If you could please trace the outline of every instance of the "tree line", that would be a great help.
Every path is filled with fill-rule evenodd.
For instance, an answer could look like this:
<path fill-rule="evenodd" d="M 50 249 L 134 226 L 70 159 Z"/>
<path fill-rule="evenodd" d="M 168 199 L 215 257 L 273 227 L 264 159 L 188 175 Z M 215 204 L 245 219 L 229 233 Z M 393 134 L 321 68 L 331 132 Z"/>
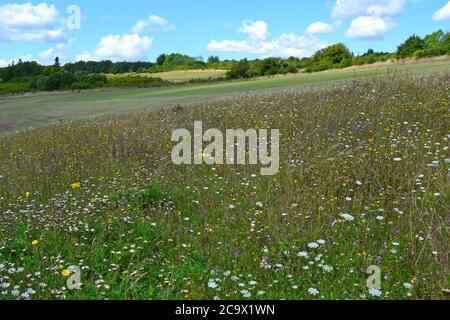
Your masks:
<path fill-rule="evenodd" d="M 395 59 L 431 57 L 450 54 L 450 33 L 439 30 L 424 37 L 413 35 L 397 47 L 396 52 L 376 52 L 371 49 L 361 55 L 355 55 L 342 43 L 334 44 L 316 52 L 313 56 L 301 59 L 296 57 L 285 58 L 272 58 L 249 60 L 222 60 L 217 56 L 211 56 L 206 61 L 201 57 L 192 57 L 178 53 L 166 54 L 159 55 L 155 62 L 113 62 L 108 60 L 104 61 L 81 61 L 60 66 L 59 57 L 55 58 L 55 63 L 50 66 L 43 66 L 34 61 L 28 62 L 20 60 L 0 69 L 0 93 L 15 93 L 33 90 L 47 91 L 88 89 L 106 86 L 143 87 L 170 85 L 170 82 L 157 78 L 140 77 L 137 73 L 154 73 L 178 70 L 213 69 L 228 70 L 226 78 L 231 79 L 239 79 L 301 72 L 316 72 L 330 69 L 369 64 Z M 107 78 L 105 74 L 127 74 L 131 75 Z M 191 81 L 191 83 L 217 81 L 212 79 L 204 81 Z"/>

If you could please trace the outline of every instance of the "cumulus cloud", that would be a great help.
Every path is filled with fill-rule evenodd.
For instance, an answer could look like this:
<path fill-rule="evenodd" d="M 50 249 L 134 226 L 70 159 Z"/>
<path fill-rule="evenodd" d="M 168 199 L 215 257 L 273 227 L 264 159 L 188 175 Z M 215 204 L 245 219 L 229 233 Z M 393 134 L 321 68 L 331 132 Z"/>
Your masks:
<path fill-rule="evenodd" d="M 153 40 L 151 37 L 145 36 L 141 36 L 135 33 L 134 34 L 116 35 L 109 35 L 102 38 L 97 47 L 93 53 L 85 52 L 76 57 L 76 61 L 97 61 L 101 60 L 124 61 L 130 61 L 147 60 L 148 52 L 151 47 Z"/>
<path fill-rule="evenodd" d="M 38 42 L 61 42 L 64 38 L 63 30 L 60 27 L 60 21 L 57 9 L 54 5 L 49 5 L 45 3 L 34 5 L 30 2 L 22 4 L 8 4 L 0 6 L 0 40 L 9 41 Z"/>
<path fill-rule="evenodd" d="M 237 29 L 237 33 L 243 33 L 247 35 L 247 39 L 241 41 L 231 40 L 225 40 L 219 41 L 213 40 L 208 44 L 207 49 L 213 52 L 220 52 L 242 54 L 252 54 L 267 57 L 271 56 L 286 57 L 292 56 L 303 57 L 308 56 L 328 45 L 326 43 L 310 35 L 305 36 L 292 33 L 287 33 L 274 37 L 270 37 L 267 23 L 263 21 L 249 22 L 251 21 L 244 21 L 241 27 Z"/>
<path fill-rule="evenodd" d="M 147 27 L 152 25 L 162 27 L 165 31 L 173 30 L 175 29 L 175 25 L 171 24 L 165 19 L 159 16 L 155 15 L 151 15 L 146 19 L 139 19 L 132 29 L 133 34 L 134 33 L 139 33 L 145 30 Z"/>
<path fill-rule="evenodd" d="M 336 0 L 332 10 L 332 18 L 337 19 L 361 15 L 393 16 L 397 15 L 402 12 L 407 1 L 408 0 Z"/>
<path fill-rule="evenodd" d="M 446 20 L 450 19 L 450 0 L 445 6 L 435 12 L 433 16 L 433 20 L 437 21 Z"/>
<path fill-rule="evenodd" d="M 251 40 L 264 40 L 267 38 L 269 34 L 268 29 L 268 25 L 266 22 L 262 21 L 258 21 L 254 22 L 247 20 L 245 20 L 242 25 L 242 26 L 238 28 L 237 32 L 240 33 L 247 34 Z"/>
<path fill-rule="evenodd" d="M 317 21 L 309 25 L 307 29 L 307 33 L 312 34 L 326 34 L 334 31 L 338 28 L 342 21 L 338 21 L 332 24 L 329 24 L 321 21 Z"/>
<path fill-rule="evenodd" d="M 394 17 L 400 14 L 404 9 L 407 2 L 416 1 L 418 0 L 336 0 L 332 10 L 332 17 L 335 19 L 341 19 L 354 17 L 346 33 L 347 37 L 354 39 L 371 40 L 383 39 L 383 37 L 396 25 L 393 21 Z"/>
<path fill-rule="evenodd" d="M 382 39 L 394 25 L 394 24 L 380 17 L 372 16 L 362 16 L 357 18 L 352 21 L 350 26 L 346 33 L 347 37 L 354 39 L 360 39 L 371 40 Z"/>

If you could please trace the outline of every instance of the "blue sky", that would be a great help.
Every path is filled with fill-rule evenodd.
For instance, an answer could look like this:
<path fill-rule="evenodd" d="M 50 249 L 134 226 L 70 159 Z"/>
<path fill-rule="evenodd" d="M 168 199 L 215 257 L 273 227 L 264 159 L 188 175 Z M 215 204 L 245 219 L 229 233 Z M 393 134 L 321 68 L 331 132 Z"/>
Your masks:
<path fill-rule="evenodd" d="M 450 1 L 446 0 L 274 0 L 229 0 L 225 1 L 191 0 L 140 0 L 114 1 L 72 0 L 17 2 L 0 0 L 0 67 L 15 59 L 36 60 L 42 63 L 50 63 L 58 54 L 63 62 L 79 60 L 154 60 L 161 53 L 179 52 L 195 56 L 207 57 L 215 54 L 223 58 L 249 58 L 273 56 L 308 56 L 328 44 L 343 42 L 355 53 L 363 53 L 369 48 L 385 51 L 392 51 L 411 34 L 425 35 L 439 29 L 450 30 Z M 78 29 L 77 10 L 66 11 L 72 4 L 80 9 L 81 18 Z"/>

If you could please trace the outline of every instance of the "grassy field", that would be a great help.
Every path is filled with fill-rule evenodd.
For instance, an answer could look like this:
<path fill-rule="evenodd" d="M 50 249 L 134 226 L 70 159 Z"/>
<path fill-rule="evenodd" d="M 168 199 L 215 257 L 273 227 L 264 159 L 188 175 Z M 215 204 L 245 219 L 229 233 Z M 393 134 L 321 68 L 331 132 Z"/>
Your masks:
<path fill-rule="evenodd" d="M 394 75 L 404 72 L 422 73 L 439 71 L 447 73 L 450 69 L 450 60 L 399 66 L 385 67 L 357 70 L 336 70 L 312 74 L 299 74 L 268 79 L 204 85 L 146 89 L 133 89 L 96 91 L 77 93 L 64 92 L 64 93 L 37 94 L 23 95 L 15 97 L 0 97 L 0 133 L 20 129 L 38 126 L 62 120 L 69 120 L 114 113 L 123 113 L 163 107 L 171 107 L 181 104 L 185 105 L 230 97 L 246 92 L 265 93 L 287 88 L 322 85 L 327 83 L 332 84 L 339 81 L 386 74 Z"/>
<path fill-rule="evenodd" d="M 150 110 L 57 124 L 0 137 L 0 299 L 398 299 L 446 299 L 441 290 L 448 288 L 449 136 L 450 75 L 448 63 L 440 66 L 414 66 L 421 73 L 396 74 L 367 78 L 368 73 L 357 73 L 360 78 L 331 85 L 299 86 L 354 77 L 353 73 L 337 72 L 197 87 L 45 95 L 5 99 L 0 106 L 2 122 L 12 122 L 14 128 L 43 124 L 58 119 L 72 119 L 115 111 Z M 202 120 L 205 128 L 279 128 L 281 135 L 281 166 L 278 176 L 259 176 L 259 166 L 174 166 L 170 159 L 172 130 L 179 128 L 192 129 L 194 120 Z M 372 265 L 378 265 L 382 272 L 382 290 L 368 290 L 366 268 Z M 81 268 L 81 290 L 68 290 L 66 282 L 71 273 L 69 265 Z M 179 103 L 180 107 L 170 110 L 153 107 Z M 424 73 L 434 68 L 445 72 Z M 241 94 L 253 89 L 255 94 Z"/>
<path fill-rule="evenodd" d="M 227 72 L 226 70 L 180 70 L 178 71 L 174 71 L 155 73 L 145 73 L 133 74 L 131 75 L 137 75 L 147 77 L 159 77 L 164 80 L 175 81 L 186 81 L 194 79 L 220 78 L 225 76 Z M 131 74 L 119 74 L 115 75 L 108 75 L 108 77 L 121 77 L 126 76 Z"/>

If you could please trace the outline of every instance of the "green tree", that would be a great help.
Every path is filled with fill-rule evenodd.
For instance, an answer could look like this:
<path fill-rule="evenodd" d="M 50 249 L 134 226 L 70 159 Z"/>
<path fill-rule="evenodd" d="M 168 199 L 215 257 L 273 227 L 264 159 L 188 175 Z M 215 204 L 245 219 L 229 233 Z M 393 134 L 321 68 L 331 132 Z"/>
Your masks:
<path fill-rule="evenodd" d="M 339 44 L 332 45 L 319 51 L 314 54 L 313 58 L 313 62 L 319 64 L 325 62 L 331 62 L 332 65 L 336 65 L 340 64 L 343 60 L 351 60 L 353 57 L 352 53 L 349 50 L 343 43 L 337 43 Z"/>
<path fill-rule="evenodd" d="M 228 73 L 228 77 L 235 79 L 244 78 L 250 77 L 249 76 L 248 72 L 250 69 L 250 64 L 247 59 L 243 59 L 234 65 Z"/>
<path fill-rule="evenodd" d="M 425 36 L 424 40 L 427 48 L 432 49 L 440 48 L 442 46 L 442 42 L 445 36 L 445 33 L 442 31 L 444 30 L 439 30 L 435 32 L 426 36 Z"/>
<path fill-rule="evenodd" d="M 414 36 L 409 37 L 404 43 L 399 46 L 397 50 L 397 54 L 398 58 L 405 58 L 413 56 L 416 51 L 422 50 L 426 48 L 426 42 L 420 37 L 416 35 L 412 35 Z"/>
<path fill-rule="evenodd" d="M 219 57 L 217 56 L 210 56 L 207 61 L 207 64 L 210 65 L 215 63 L 219 63 L 220 61 Z"/>
<path fill-rule="evenodd" d="M 166 58 L 166 54 L 162 54 L 160 55 L 159 55 L 156 61 L 156 64 L 159 66 L 163 66 L 165 62 Z"/>

